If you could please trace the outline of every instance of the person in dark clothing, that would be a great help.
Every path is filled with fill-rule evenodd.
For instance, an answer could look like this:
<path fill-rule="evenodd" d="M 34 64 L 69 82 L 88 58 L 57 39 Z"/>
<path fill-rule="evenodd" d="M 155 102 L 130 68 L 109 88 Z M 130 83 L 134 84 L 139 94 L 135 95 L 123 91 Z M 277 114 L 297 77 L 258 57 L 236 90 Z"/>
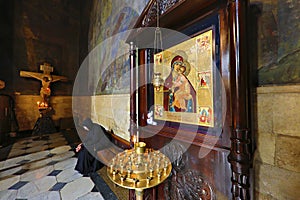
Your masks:
<path fill-rule="evenodd" d="M 85 136 L 81 137 L 82 141 L 82 143 L 81 143 L 77 146 L 75 151 L 78 153 L 78 160 L 75 169 L 79 172 L 84 175 L 89 175 L 89 173 L 95 172 L 104 166 L 104 164 L 99 161 L 97 157 L 97 152 L 104 149 L 108 148 L 111 143 L 107 135 L 106 136 L 106 132 L 105 128 L 97 124 L 92 122 L 91 118 L 87 118 L 87 119 L 83 121 L 82 126 L 85 131 L 87 131 L 87 134 Z"/>

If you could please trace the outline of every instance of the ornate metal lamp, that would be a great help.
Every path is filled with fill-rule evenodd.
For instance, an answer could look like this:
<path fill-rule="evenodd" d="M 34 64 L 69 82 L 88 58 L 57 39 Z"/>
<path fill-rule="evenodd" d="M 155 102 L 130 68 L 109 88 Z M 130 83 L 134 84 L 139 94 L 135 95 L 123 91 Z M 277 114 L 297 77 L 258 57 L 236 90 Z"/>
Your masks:
<path fill-rule="evenodd" d="M 161 86 L 163 85 L 164 81 L 161 77 L 161 73 L 157 72 L 156 73 L 155 71 L 154 76 L 152 83 L 154 87 L 157 91 L 159 91 Z"/>
<path fill-rule="evenodd" d="M 157 53 L 163 50 L 162 37 L 162 33 L 159 26 L 159 0 L 157 0 L 156 3 L 156 21 L 157 25 L 155 30 L 154 43 L 154 52 Z M 157 72 L 154 72 L 153 77 L 152 83 L 154 87 L 157 91 L 159 91 L 161 86 L 163 85 L 164 81 L 161 77 L 161 73 Z"/>

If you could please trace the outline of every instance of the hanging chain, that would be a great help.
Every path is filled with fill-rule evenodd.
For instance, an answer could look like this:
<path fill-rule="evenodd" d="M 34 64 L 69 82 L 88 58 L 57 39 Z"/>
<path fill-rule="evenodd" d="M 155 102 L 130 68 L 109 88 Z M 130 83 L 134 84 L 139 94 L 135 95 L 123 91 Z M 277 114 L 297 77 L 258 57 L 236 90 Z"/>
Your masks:
<path fill-rule="evenodd" d="M 156 18 L 157 24 L 155 25 L 157 25 L 155 30 L 154 45 L 154 49 L 155 53 L 156 53 L 160 52 L 163 48 L 162 47 L 162 35 L 159 25 L 159 0 L 157 0 L 156 3 L 156 8 L 157 6 L 156 13 Z"/>

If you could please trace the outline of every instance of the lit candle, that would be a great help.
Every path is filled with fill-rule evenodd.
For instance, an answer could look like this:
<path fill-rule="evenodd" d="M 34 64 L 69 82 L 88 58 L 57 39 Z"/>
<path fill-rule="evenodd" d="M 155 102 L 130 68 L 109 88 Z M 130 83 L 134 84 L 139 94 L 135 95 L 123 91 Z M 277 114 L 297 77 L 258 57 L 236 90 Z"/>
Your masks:
<path fill-rule="evenodd" d="M 136 142 L 136 137 L 137 136 L 133 135 L 132 140 L 135 145 Z"/>
<path fill-rule="evenodd" d="M 115 165 L 111 164 L 110 167 L 110 171 L 112 174 L 113 170 L 113 166 Z"/>

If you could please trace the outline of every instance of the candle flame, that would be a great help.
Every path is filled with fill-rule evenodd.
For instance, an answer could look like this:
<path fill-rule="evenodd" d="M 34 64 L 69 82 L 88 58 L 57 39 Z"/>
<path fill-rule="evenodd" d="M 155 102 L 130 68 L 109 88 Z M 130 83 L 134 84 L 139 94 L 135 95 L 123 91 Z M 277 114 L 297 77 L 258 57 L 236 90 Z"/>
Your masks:
<path fill-rule="evenodd" d="M 137 142 L 137 138 L 134 134 L 132 138 L 133 143 L 136 143 Z"/>

